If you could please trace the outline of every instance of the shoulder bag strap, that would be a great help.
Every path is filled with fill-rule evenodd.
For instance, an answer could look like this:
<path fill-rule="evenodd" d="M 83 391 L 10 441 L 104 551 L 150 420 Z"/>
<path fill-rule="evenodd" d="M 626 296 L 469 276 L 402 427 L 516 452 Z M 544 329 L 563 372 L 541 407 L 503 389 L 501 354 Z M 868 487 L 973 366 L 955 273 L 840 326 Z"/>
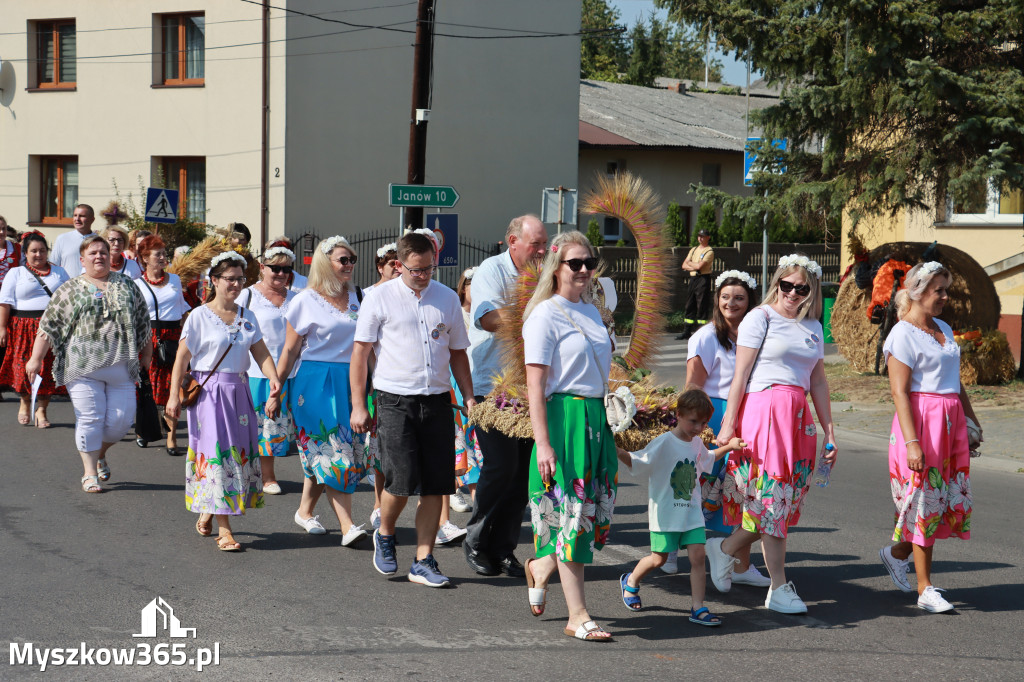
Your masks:
<path fill-rule="evenodd" d="M 48 287 L 41 277 L 26 266 L 26 270 L 27 270 L 33 275 L 40 285 L 50 298 L 52 299 L 53 293 Z"/>
<path fill-rule="evenodd" d="M 205 385 L 217 370 L 222 362 L 230 351 L 233 345 L 233 340 L 229 344 L 208 374 L 206 378 L 201 382 L 200 387 L 201 388 L 205 387 Z"/>
<path fill-rule="evenodd" d="M 361 305 L 361 304 L 363 300 L 363 290 L 358 286 L 356 286 L 355 289 L 357 298 L 357 302 Z"/>
<path fill-rule="evenodd" d="M 156 323 L 160 321 L 159 314 L 159 302 L 153 290 L 148 283 L 145 278 L 145 273 L 143 273 L 143 277 L 140 278 L 143 283 L 150 292 L 152 296 L 154 301 L 155 319 Z"/>
<path fill-rule="evenodd" d="M 566 317 L 572 325 L 587 341 L 598 367 L 598 371 L 600 372 L 600 362 L 596 352 L 596 350 L 590 338 L 586 335 L 575 321 L 564 308 L 561 304 L 552 299 L 552 301 Z M 604 388 L 604 392 L 608 394 L 608 386 L 607 379 L 602 377 Z"/>
<path fill-rule="evenodd" d="M 246 301 L 242 306 L 243 309 L 248 309 L 249 305 L 251 304 L 252 294 L 252 290 L 251 288 L 247 290 L 247 297 Z"/>
<path fill-rule="evenodd" d="M 753 372 L 759 362 L 761 353 L 770 327 L 770 315 L 764 306 L 759 306 L 766 319 L 766 326 L 765 333 L 758 347 L 758 351 L 753 364 L 751 367 L 751 372 L 747 380 L 747 384 L 749 387 Z"/>

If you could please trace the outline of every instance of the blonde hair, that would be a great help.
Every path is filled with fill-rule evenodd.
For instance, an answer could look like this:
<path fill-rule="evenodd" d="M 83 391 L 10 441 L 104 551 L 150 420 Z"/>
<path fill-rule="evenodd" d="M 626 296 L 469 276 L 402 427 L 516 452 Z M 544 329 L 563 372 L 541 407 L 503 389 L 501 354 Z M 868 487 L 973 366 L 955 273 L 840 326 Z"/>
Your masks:
<path fill-rule="evenodd" d="M 124 239 L 122 250 L 128 248 L 129 235 L 128 231 L 119 225 L 113 224 L 105 228 L 101 234 L 101 236 L 109 242 L 109 237 L 111 233 L 115 232 L 121 235 Z"/>
<path fill-rule="evenodd" d="M 569 246 L 578 245 L 586 248 L 590 257 L 595 255 L 593 247 L 584 234 L 576 230 L 571 230 L 557 235 L 549 248 L 542 264 L 535 291 L 525 309 L 523 316 L 524 321 L 540 303 L 552 297 L 557 292 L 557 285 L 558 271 L 562 264 L 565 249 Z M 583 293 L 581 299 L 587 303 L 592 303 L 592 293 L 589 286 Z"/>
<path fill-rule="evenodd" d="M 940 275 L 946 277 L 948 281 L 952 280 L 950 271 L 943 265 L 936 263 L 937 267 L 924 268 L 925 263 L 920 263 L 910 269 L 903 282 L 903 287 L 895 295 L 895 301 L 897 318 L 902 320 L 909 311 L 913 301 L 920 300 L 935 276 Z"/>
<path fill-rule="evenodd" d="M 806 284 L 810 286 L 810 292 L 803 302 L 799 305 L 797 316 L 798 322 L 806 317 L 817 320 L 822 316 L 822 303 L 821 284 L 819 278 L 812 272 L 800 265 L 791 265 L 784 267 L 777 268 L 770 282 L 762 305 L 772 305 L 779 299 L 779 280 L 796 272 L 802 273 Z"/>
<path fill-rule="evenodd" d="M 340 282 L 336 276 L 330 262 L 331 256 L 337 249 L 345 249 L 352 257 L 357 255 L 350 245 L 339 244 L 326 254 L 321 250 L 322 241 L 314 250 L 308 277 L 307 287 L 315 290 L 325 297 L 336 298 L 348 294 L 354 286 L 351 280 L 347 283 Z"/>

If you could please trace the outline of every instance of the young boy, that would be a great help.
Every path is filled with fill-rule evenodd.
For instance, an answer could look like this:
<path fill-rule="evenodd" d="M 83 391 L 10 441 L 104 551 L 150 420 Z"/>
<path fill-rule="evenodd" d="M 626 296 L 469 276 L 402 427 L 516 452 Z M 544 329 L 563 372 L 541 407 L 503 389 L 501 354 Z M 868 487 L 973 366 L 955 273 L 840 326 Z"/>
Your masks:
<path fill-rule="evenodd" d="M 686 547 L 691 567 L 690 573 L 692 605 L 689 621 L 704 626 L 718 626 L 723 621 L 704 606 L 705 584 L 705 531 L 701 503 L 700 474 L 711 470 L 714 462 L 733 450 L 742 449 L 745 445 L 740 438 L 733 438 L 728 445 L 709 452 L 700 438 L 713 412 L 713 406 L 707 395 L 699 389 L 685 391 L 679 398 L 676 405 L 677 425 L 670 431 L 653 440 L 644 451 L 633 453 L 618 448 L 618 459 L 629 468 L 633 476 L 649 476 L 649 518 L 652 553 L 639 561 L 633 571 L 620 576 L 621 599 L 627 608 L 636 611 L 642 608 L 639 592 L 640 581 L 650 572 L 664 564 L 670 552 Z"/>

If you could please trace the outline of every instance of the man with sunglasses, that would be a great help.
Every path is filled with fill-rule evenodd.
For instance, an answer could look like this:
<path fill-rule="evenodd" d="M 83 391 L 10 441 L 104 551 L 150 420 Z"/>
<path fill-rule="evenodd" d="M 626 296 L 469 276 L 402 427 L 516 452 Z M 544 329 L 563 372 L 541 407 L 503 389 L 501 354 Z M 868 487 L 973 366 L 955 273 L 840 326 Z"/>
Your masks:
<path fill-rule="evenodd" d="M 675 338 L 681 340 L 687 339 L 700 327 L 707 323 L 710 311 L 711 295 L 711 273 L 714 261 L 714 252 L 710 245 L 710 233 L 702 228 L 698 233 L 698 246 L 691 248 L 681 267 L 688 275 L 688 296 L 684 314 L 685 330 Z"/>
<path fill-rule="evenodd" d="M 493 576 L 503 573 L 511 577 L 523 577 L 526 573 L 514 553 L 519 539 L 524 511 L 528 502 L 528 477 L 533 441 L 509 437 L 495 430 L 477 430 L 477 437 L 483 458 L 472 517 L 467 525 L 467 534 L 463 545 L 468 564 L 478 575 Z M 506 232 L 507 251 L 483 261 L 474 274 L 469 334 L 474 386 L 478 402 L 493 389 L 493 377 L 503 372 L 500 346 L 494 334 L 504 322 L 503 309 L 513 301 L 520 272 L 529 262 L 539 265 L 547 251 L 548 235 L 538 216 L 525 215 L 512 219 Z"/>

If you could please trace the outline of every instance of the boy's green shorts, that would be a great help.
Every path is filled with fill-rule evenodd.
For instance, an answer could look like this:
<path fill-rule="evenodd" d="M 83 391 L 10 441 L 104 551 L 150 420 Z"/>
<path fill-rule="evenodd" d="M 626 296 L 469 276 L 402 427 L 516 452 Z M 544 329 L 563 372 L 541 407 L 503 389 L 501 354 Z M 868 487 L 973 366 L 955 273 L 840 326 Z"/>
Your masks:
<path fill-rule="evenodd" d="M 652 552 L 667 553 L 687 548 L 685 546 L 697 544 L 704 545 L 706 542 L 706 532 L 704 527 L 699 527 L 683 532 L 661 532 L 651 531 L 650 534 Z"/>

